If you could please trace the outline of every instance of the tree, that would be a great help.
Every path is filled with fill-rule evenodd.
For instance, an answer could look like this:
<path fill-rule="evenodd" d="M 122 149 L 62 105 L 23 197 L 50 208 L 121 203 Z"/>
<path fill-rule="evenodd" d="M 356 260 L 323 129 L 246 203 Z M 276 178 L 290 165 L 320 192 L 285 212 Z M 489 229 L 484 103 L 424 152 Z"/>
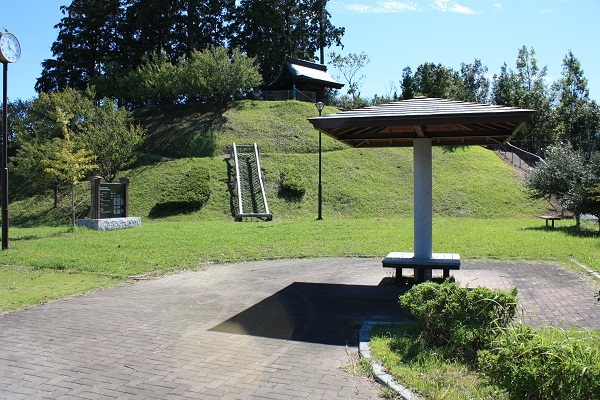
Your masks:
<path fill-rule="evenodd" d="M 70 87 L 83 90 L 89 85 L 98 85 L 100 97 L 112 96 L 114 88 L 111 84 L 114 78 L 121 78 L 141 65 L 146 57 L 156 54 L 164 54 L 173 63 L 184 55 L 189 55 L 194 51 L 227 44 L 231 37 L 231 23 L 236 0 L 104 0 L 100 1 L 72 0 L 71 5 L 61 7 L 64 16 L 56 27 L 60 32 L 52 46 L 53 58 L 44 60 L 42 73 L 36 84 L 37 92 L 50 92 Z M 124 90 L 117 90 L 115 96 L 123 97 Z"/>
<path fill-rule="evenodd" d="M 456 92 L 453 97 L 457 100 L 470 102 L 483 103 L 488 103 L 490 83 L 489 80 L 486 76 L 488 69 L 486 66 L 482 65 L 481 60 L 475 59 L 472 64 L 461 63 L 460 78 L 456 82 Z"/>
<path fill-rule="evenodd" d="M 553 87 L 557 99 L 556 112 L 560 139 L 568 141 L 577 150 L 590 154 L 598 144 L 596 133 L 600 131 L 600 112 L 596 103 L 590 100 L 587 80 L 584 76 L 584 72 L 579 61 L 574 56 L 570 50 L 563 60 L 562 77 Z"/>
<path fill-rule="evenodd" d="M 554 114 L 551 104 L 551 101 L 546 83 L 547 67 L 539 68 L 535 56 L 535 50 L 532 48 L 528 50 L 524 45 L 519 51 L 516 63 L 516 76 L 519 87 L 519 101 L 518 106 L 522 108 L 533 109 L 537 111 L 530 119 L 528 123 L 519 133 L 518 138 L 527 141 L 521 146 L 532 153 L 539 154 L 541 149 L 557 142 L 555 131 Z"/>
<path fill-rule="evenodd" d="M 326 9 L 327 0 L 241 0 L 235 11 L 235 24 L 236 28 L 231 39 L 231 46 L 239 48 L 248 55 L 257 59 L 259 66 L 259 70 L 265 83 L 271 83 L 278 74 L 287 56 L 308 60 L 315 60 L 315 55 L 321 47 L 325 48 L 335 44 L 341 47 L 341 39 L 344 33 L 344 28 L 338 28 L 332 25 L 329 13 Z"/>
<path fill-rule="evenodd" d="M 95 173 L 104 178 L 106 182 L 111 182 L 116 178 L 117 174 L 135 161 L 135 151 L 142 142 L 145 132 L 140 126 L 134 125 L 131 114 L 123 108 L 118 108 L 113 100 L 104 99 L 101 105 L 93 108 L 84 123 L 82 139 L 94 158 L 95 162 Z"/>
<path fill-rule="evenodd" d="M 347 94 L 352 96 L 354 102 L 360 97 L 360 88 L 362 85 L 362 80 L 366 77 L 363 75 L 357 76 L 360 70 L 370 63 L 370 59 L 364 52 L 360 54 L 351 53 L 346 56 L 342 56 L 333 52 L 329 55 L 331 59 L 330 64 L 334 66 L 341 74 L 343 78 L 348 84 Z"/>
<path fill-rule="evenodd" d="M 42 61 L 43 71 L 35 86 L 37 92 L 50 92 L 70 87 L 84 91 L 92 79 L 102 74 L 106 65 L 122 55 L 117 49 L 116 42 L 119 37 L 119 27 L 122 17 L 121 0 L 90 1 L 86 0 L 73 0 L 69 6 L 61 6 L 61 10 L 64 16 L 55 27 L 59 29 L 58 37 L 51 47 L 54 58 Z"/>
<path fill-rule="evenodd" d="M 415 85 L 417 88 L 417 94 L 423 96 L 450 99 L 453 91 L 454 78 L 456 73 L 452 69 L 444 67 L 440 64 L 429 63 L 425 63 L 418 66 L 414 76 Z"/>
<path fill-rule="evenodd" d="M 401 97 L 403 100 L 410 99 L 414 98 L 418 88 L 414 77 L 413 77 L 411 68 L 407 65 L 403 70 L 402 76 L 401 85 L 402 92 Z"/>
<path fill-rule="evenodd" d="M 521 97 L 520 90 L 516 74 L 508 68 L 506 62 L 501 66 L 501 71 L 499 75 L 495 74 L 493 77 L 491 99 L 493 104 L 513 107 L 518 106 Z"/>
<path fill-rule="evenodd" d="M 541 150 L 557 142 L 554 113 L 552 106 L 550 94 L 546 83 L 547 67 L 539 68 L 534 49 L 523 46 L 518 52 L 515 71 L 507 68 L 506 63 L 502 66 L 500 75 L 495 75 L 493 79 L 492 96 L 492 103 L 520 108 L 533 109 L 537 111 L 522 130 L 517 134 L 516 139 L 521 141 L 518 146 L 530 152 L 541 155 Z"/>
<path fill-rule="evenodd" d="M 182 94 L 189 97 L 202 99 L 208 103 L 220 114 L 226 111 L 227 105 L 231 100 L 243 98 L 249 91 L 261 83 L 261 77 L 254 63 L 254 59 L 247 56 L 238 49 L 234 49 L 230 52 L 222 46 L 198 52 L 194 52 L 190 58 L 181 63 L 180 72 L 184 90 Z"/>
<path fill-rule="evenodd" d="M 125 78 L 125 86 L 129 87 L 128 99 L 131 103 L 139 105 L 148 105 L 155 104 L 164 107 L 170 104 L 174 104 L 182 95 L 183 89 L 181 79 L 181 75 L 176 65 L 171 62 L 166 54 L 162 53 L 158 53 L 150 56 L 143 56 L 144 62 L 135 70 L 128 74 Z"/>
<path fill-rule="evenodd" d="M 67 123 L 70 132 L 79 132 L 85 116 L 94 105 L 90 98 L 94 97 L 92 92 L 81 93 L 73 89 L 66 89 L 50 94 L 42 93 L 34 100 L 30 102 L 26 117 L 16 121 L 14 127 L 16 134 L 15 142 L 16 154 L 11 161 L 11 167 L 16 174 L 24 178 L 28 183 L 29 189 L 34 192 L 50 188 L 53 192 L 55 209 L 58 203 L 58 192 L 62 182 L 46 172 L 42 160 L 50 158 L 58 150 L 55 145 L 54 138 L 63 139 L 63 122 L 59 122 L 57 109 L 69 116 Z"/>
<path fill-rule="evenodd" d="M 231 23 L 234 17 L 235 4 L 235 0 L 182 0 L 182 5 L 180 6 L 179 17 L 176 24 L 175 32 L 179 34 L 177 42 L 177 46 L 183 48 L 177 52 L 189 58 L 193 51 L 197 51 L 207 49 L 213 47 L 226 46 L 231 37 L 232 27 Z"/>
<path fill-rule="evenodd" d="M 57 151 L 52 152 L 48 158 L 42 160 L 41 162 L 44 167 L 44 172 L 51 176 L 53 180 L 70 185 L 71 191 L 71 214 L 72 226 L 75 227 L 76 211 L 76 203 L 75 188 L 76 184 L 82 180 L 90 170 L 96 167 L 93 162 L 95 158 L 91 152 L 83 148 L 78 148 L 72 139 L 68 127 L 69 117 L 59 109 L 56 109 L 57 121 L 62 127 L 62 138 L 53 138 L 52 145 Z"/>
<path fill-rule="evenodd" d="M 59 153 L 63 148 L 82 149 L 93 152 L 98 168 L 96 172 L 102 175 L 105 179 L 110 180 L 133 160 L 133 150 L 140 143 L 143 133 L 140 128 L 133 126 L 130 113 L 123 109 L 118 109 L 112 100 L 104 100 L 101 106 L 95 106 L 93 92 L 80 93 L 72 89 L 66 89 L 49 94 L 42 93 L 32 102 L 26 119 L 16 128 L 18 149 L 12 160 L 12 166 L 17 174 L 23 177 L 34 189 L 49 188 L 53 190 L 56 208 L 58 191 L 65 180 L 58 179 L 59 175 L 50 173 L 42 160 L 53 160 L 54 154 Z M 65 144 L 65 132 L 68 133 L 71 144 Z"/>
<path fill-rule="evenodd" d="M 584 157 L 573 149 L 569 143 L 550 146 L 545 152 L 546 158 L 541 162 L 527 175 L 526 186 L 531 189 L 534 198 L 543 198 L 549 201 L 556 199 L 561 206 L 575 213 L 578 227 L 580 222 L 579 216 L 583 213 L 592 211 L 587 201 L 588 191 L 600 182 L 600 170 L 597 163 L 586 162 Z"/>

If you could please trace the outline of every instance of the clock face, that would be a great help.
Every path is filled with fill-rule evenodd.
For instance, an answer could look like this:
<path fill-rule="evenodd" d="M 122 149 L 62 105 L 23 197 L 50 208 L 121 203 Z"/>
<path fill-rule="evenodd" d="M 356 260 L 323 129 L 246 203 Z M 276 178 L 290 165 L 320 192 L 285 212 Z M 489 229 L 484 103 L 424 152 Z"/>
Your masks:
<path fill-rule="evenodd" d="M 6 62 L 11 63 L 15 62 L 20 58 L 21 52 L 21 48 L 19 42 L 13 34 L 6 32 L 0 34 L 0 60 Z"/>

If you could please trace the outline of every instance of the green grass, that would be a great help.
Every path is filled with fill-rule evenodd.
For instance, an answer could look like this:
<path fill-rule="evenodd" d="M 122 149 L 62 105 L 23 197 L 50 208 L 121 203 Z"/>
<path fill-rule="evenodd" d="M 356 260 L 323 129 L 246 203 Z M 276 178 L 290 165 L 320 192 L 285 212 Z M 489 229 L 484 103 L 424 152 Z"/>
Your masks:
<path fill-rule="evenodd" d="M 374 326 L 371 333 L 371 353 L 399 383 L 418 392 L 430 400 L 494 399 L 525 398 L 521 395 L 509 394 L 491 383 L 490 379 L 471 366 L 462 363 L 443 346 L 431 346 L 422 339 L 420 325 L 411 322 L 406 324 Z M 503 345 L 510 346 L 509 355 L 501 359 L 504 368 L 518 374 L 525 374 L 524 370 L 517 369 L 511 356 L 519 358 L 522 365 L 524 359 L 540 357 L 540 350 L 544 356 L 550 355 L 544 351 L 558 351 L 555 361 L 575 365 L 593 365 L 597 357 L 597 350 L 600 343 L 600 332 L 595 330 L 548 328 L 531 330 L 532 339 L 515 339 L 522 336 L 523 326 L 509 328 L 504 334 L 515 338 L 495 345 L 502 349 Z M 530 375 L 522 379 L 520 383 L 528 382 L 537 385 L 548 383 L 536 374 L 545 369 L 546 364 L 538 364 L 538 370 L 527 371 Z M 507 385 L 506 390 L 514 390 L 515 381 L 505 376 L 496 376 L 497 380 L 503 381 Z M 577 382 L 579 368 L 575 368 L 575 373 L 571 370 L 571 377 Z M 574 343 L 581 345 L 574 351 Z M 565 356 L 573 357 L 564 361 Z M 518 387 L 522 394 L 524 388 Z M 575 394 L 572 398 L 580 398 Z"/>
<path fill-rule="evenodd" d="M 506 393 L 488 384 L 474 371 L 466 365 L 451 360 L 441 347 L 431 347 L 427 345 L 419 338 L 420 330 L 417 324 L 408 323 L 401 325 L 378 325 L 373 327 L 370 344 L 373 356 L 383 364 L 391 375 L 404 386 L 415 389 L 419 393 L 432 400 L 457 400 L 470 399 L 485 400 L 500 400 L 509 398 Z"/>
<path fill-rule="evenodd" d="M 13 268 L 13 275 L 22 266 L 25 280 L 27 269 L 33 268 L 42 271 L 62 271 L 66 276 L 75 272 L 95 273 L 103 277 L 114 277 L 106 284 L 115 284 L 133 275 L 161 273 L 200 268 L 211 262 L 224 263 L 268 259 L 327 257 L 384 257 L 389 251 L 409 251 L 413 248 L 412 218 L 337 218 L 324 214 L 325 220 L 304 219 L 254 223 L 248 222 L 237 223 L 230 220 L 185 220 L 176 218 L 172 220 L 144 221 L 141 228 L 108 232 L 100 232 L 82 229 L 71 232 L 63 227 L 10 228 L 10 249 L 0 253 L 0 265 Z M 581 234 L 571 226 L 544 229 L 542 220 L 489 220 L 458 218 L 439 218 L 434 220 L 434 251 L 460 253 L 463 259 L 494 259 L 524 261 L 542 260 L 567 264 L 572 257 L 600 271 L 600 242 L 596 233 Z M 8 290 L 0 294 L 0 310 L 14 309 L 15 301 Z M 82 285 L 82 290 L 89 290 L 88 286 Z M 80 290 L 73 288 L 73 294 Z"/>
<path fill-rule="evenodd" d="M 1 273 L 13 274 L 32 268 L 42 274 L 47 270 L 68 280 L 75 271 L 115 277 L 97 285 L 112 284 L 133 275 L 202 267 L 205 263 L 284 258 L 354 256 L 382 257 L 390 251 L 411 251 L 413 244 L 413 162 L 411 149 L 351 149 L 323 135 L 323 221 L 317 221 L 318 145 L 319 135 L 306 119 L 317 115 L 313 104 L 293 101 L 281 102 L 240 101 L 233 104 L 223 117 L 212 115 L 198 105 L 175 106 L 165 109 L 149 108 L 136 113 L 139 122 L 149 130 L 148 141 L 134 166 L 119 175 L 130 178 L 130 215 L 142 217 L 143 226 L 138 229 L 112 232 L 68 231 L 70 191 L 60 191 L 59 207 L 55 209 L 51 192 L 28 197 L 18 194 L 27 192 L 26 184 L 14 184 L 10 206 L 10 250 L 0 253 L 0 264 L 12 268 Z M 600 271 L 600 242 L 592 224 L 584 231 L 574 230 L 572 221 L 559 221 L 555 230 L 543 229 L 543 221 L 532 219 L 549 211 L 546 202 L 530 200 L 515 172 L 490 151 L 480 147 L 469 147 L 450 152 L 434 147 L 433 172 L 434 252 L 459 252 L 464 259 L 543 260 L 568 263 L 571 257 Z M 241 144 L 259 143 L 261 150 L 261 164 L 265 174 L 267 195 L 274 222 L 235 222 L 232 216 L 228 148 L 234 141 Z M 199 164 L 210 172 L 210 197 L 203 209 L 157 218 L 151 214 L 165 189 Z M 280 191 L 281 172 L 294 170 L 301 171 L 306 192 L 302 197 L 291 198 Z M 78 217 L 88 216 L 90 205 L 89 182 L 77 185 Z M 10 289 L 0 293 L 1 310 L 15 309 Z M 64 293 L 75 293 L 91 288 L 82 282 L 79 290 L 76 285 Z M 41 289 L 39 296 L 31 296 L 28 305 L 45 299 Z"/>
<path fill-rule="evenodd" d="M 14 310 L 31 305 L 40 304 L 59 299 L 63 297 L 113 285 L 119 282 L 115 278 L 94 273 L 57 271 L 19 266 L 0 266 L 0 312 Z"/>

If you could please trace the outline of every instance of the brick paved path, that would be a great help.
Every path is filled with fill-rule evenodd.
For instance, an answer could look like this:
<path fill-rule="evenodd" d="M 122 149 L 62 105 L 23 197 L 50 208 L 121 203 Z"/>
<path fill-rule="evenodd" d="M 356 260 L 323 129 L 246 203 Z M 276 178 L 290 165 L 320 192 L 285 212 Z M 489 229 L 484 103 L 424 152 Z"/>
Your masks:
<path fill-rule="evenodd" d="M 397 297 L 404 289 L 387 284 L 380 259 L 327 259 L 254 262 L 231 265 L 213 265 L 202 271 L 185 273 L 129 284 L 4 315 L 0 319 L 0 399 L 334 399 L 377 399 L 379 386 L 348 372 L 356 355 L 357 332 L 364 320 L 375 316 L 388 320 L 400 320 L 405 316 L 397 303 Z M 590 279 L 553 265 L 465 262 L 456 279 L 472 286 L 481 284 L 503 288 L 517 285 L 529 323 L 564 325 L 572 324 L 600 328 L 600 306 L 594 297 L 599 287 Z"/>

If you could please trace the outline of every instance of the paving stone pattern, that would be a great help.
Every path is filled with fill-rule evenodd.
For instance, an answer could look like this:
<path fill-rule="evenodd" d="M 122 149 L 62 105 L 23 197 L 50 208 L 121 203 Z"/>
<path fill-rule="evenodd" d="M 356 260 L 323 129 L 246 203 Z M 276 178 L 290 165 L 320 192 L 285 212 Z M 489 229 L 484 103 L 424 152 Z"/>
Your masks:
<path fill-rule="evenodd" d="M 323 259 L 271 261 L 209 266 L 201 271 L 183 273 L 132 283 L 0 316 L 0 399 L 376 399 L 380 388 L 377 384 L 351 373 L 360 327 L 366 319 L 398 321 L 406 317 L 396 298 L 407 289 L 389 284 L 389 271 L 382 269 L 380 259 Z M 584 275 L 549 264 L 463 262 L 463 268 L 455 274 L 458 280 L 473 286 L 482 285 L 503 288 L 517 285 L 528 323 L 600 328 L 600 306 L 595 297 L 599 285 Z"/>

